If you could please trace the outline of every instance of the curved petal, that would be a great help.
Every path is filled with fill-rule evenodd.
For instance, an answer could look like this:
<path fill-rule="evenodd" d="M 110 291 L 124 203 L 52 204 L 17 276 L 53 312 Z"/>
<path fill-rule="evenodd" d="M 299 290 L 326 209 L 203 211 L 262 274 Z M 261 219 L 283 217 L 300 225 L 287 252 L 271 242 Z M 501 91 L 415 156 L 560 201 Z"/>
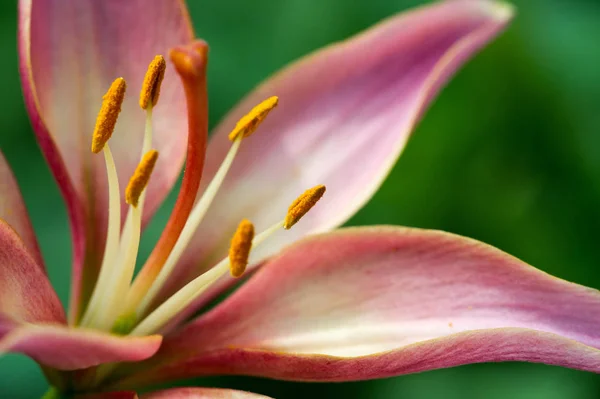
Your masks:
<path fill-rule="evenodd" d="M 320 184 L 327 185 L 327 193 L 315 208 L 292 230 L 271 239 L 267 248 L 252 251 L 255 262 L 307 234 L 326 231 L 344 222 L 372 196 L 396 161 L 417 122 L 440 89 L 457 69 L 475 53 L 499 34 L 513 15 L 509 8 L 496 2 L 476 0 L 460 0 L 437 3 L 388 19 L 354 38 L 319 51 L 288 67 L 260 86 L 237 106 L 217 128 L 209 146 L 205 171 L 206 181 L 215 173 L 230 145 L 227 135 L 241 116 L 259 102 L 273 95 L 279 96 L 279 105 L 253 136 L 243 142 L 232 168 L 210 211 L 181 262 L 178 279 L 187 280 L 225 255 L 230 237 L 240 220 L 247 218 L 253 222 L 259 231 L 282 219 L 290 203 L 307 188 Z M 198 265 L 198 254 L 209 255 L 202 264 Z M 181 281 L 169 285 L 181 286 Z"/>
<path fill-rule="evenodd" d="M 131 361 L 138 361 L 149 358 L 156 353 L 161 344 L 162 337 L 157 335 L 142 337 L 124 337 L 88 330 L 56 325 L 35 325 L 27 324 L 14 329 L 0 341 L 0 353 L 13 352 L 25 354 L 40 363 L 61 370 L 72 370 L 86 368 L 105 363 Z"/>
<path fill-rule="evenodd" d="M 556 365 L 598 373 L 600 369 L 600 356 L 599 351 L 582 344 L 552 334 L 530 330 L 505 328 L 471 331 L 413 344 L 400 349 L 368 356 L 349 358 L 242 349 L 231 349 L 209 353 L 205 357 L 192 360 L 185 364 L 185 371 L 182 364 L 172 364 L 163 368 L 159 374 L 137 374 L 118 383 L 125 386 L 151 385 L 184 377 L 203 375 L 239 374 L 272 378 L 282 380 L 320 382 L 337 382 L 376 379 L 482 362 L 524 361 Z"/>
<path fill-rule="evenodd" d="M 241 391 L 225 389 L 203 388 L 173 388 L 175 389 L 170 389 L 142 395 L 142 399 L 267 399 L 268 397 L 261 395 Z"/>
<path fill-rule="evenodd" d="M 205 374 L 236 373 L 299 380 L 345 380 L 374 378 L 476 362 L 513 360 L 548 363 L 600 373 L 600 292 L 550 276 L 492 247 L 476 241 L 442 232 L 405 228 L 380 227 L 347 229 L 307 239 L 288 248 L 258 271 L 253 278 L 217 307 L 201 317 L 177 334 L 166 338 L 160 352 L 147 363 L 148 371 L 132 378 L 137 384 Z"/>
<path fill-rule="evenodd" d="M 71 369 L 84 368 L 107 362 L 142 360 L 152 356 L 158 349 L 162 340 L 160 336 L 124 338 L 102 333 L 66 327 L 65 315 L 60 302 L 44 272 L 28 252 L 26 247 L 17 234 L 8 224 L 0 219 L 0 353 L 15 352 L 26 354 L 41 363 L 59 369 Z"/>
<path fill-rule="evenodd" d="M 156 54 L 166 54 L 170 47 L 190 42 L 193 35 L 185 6 L 181 0 L 153 1 L 131 0 L 124 6 L 120 0 L 19 0 L 19 40 L 20 70 L 26 103 L 39 143 L 67 202 L 74 238 L 74 286 L 71 294 L 72 306 L 76 306 L 80 291 L 81 269 L 85 256 L 90 275 L 83 276 L 84 284 L 93 282 L 105 234 L 107 211 L 106 180 L 102 157 L 90 153 L 91 136 L 104 93 L 115 78 L 122 76 L 127 80 L 129 88 L 111 144 L 121 178 L 122 190 L 133 172 L 141 154 L 145 114 L 138 106 L 138 96 L 148 64 Z M 187 128 L 184 95 L 174 71 L 168 67 L 162 86 L 160 100 L 154 112 L 154 147 L 162 154 L 149 186 L 145 210 L 145 221 L 153 213 L 177 178 L 185 155 Z"/>
<path fill-rule="evenodd" d="M 74 399 L 138 399 L 139 397 L 136 392 L 132 391 L 122 391 L 118 392 L 108 392 L 91 394 L 87 394 L 75 395 Z"/>
<path fill-rule="evenodd" d="M 109 392 L 90 394 L 85 394 L 75 395 L 74 399 L 138 399 L 139 397 L 136 392 L 132 391 L 122 391 L 118 392 Z"/>
<path fill-rule="evenodd" d="M 16 231 L 11 228 L 7 223 L 0 219 L 0 339 L 14 327 L 13 323 L 27 322 L 32 323 L 65 323 L 65 317 L 63 308 L 44 271 L 29 252 L 25 244 L 20 238 Z"/>
<path fill-rule="evenodd" d="M 42 269 L 44 265 L 35 234 L 33 229 L 17 183 L 8 163 L 0 151 L 0 218 L 8 223 L 20 237 L 26 246 L 28 251 L 34 258 L 37 263 Z"/>

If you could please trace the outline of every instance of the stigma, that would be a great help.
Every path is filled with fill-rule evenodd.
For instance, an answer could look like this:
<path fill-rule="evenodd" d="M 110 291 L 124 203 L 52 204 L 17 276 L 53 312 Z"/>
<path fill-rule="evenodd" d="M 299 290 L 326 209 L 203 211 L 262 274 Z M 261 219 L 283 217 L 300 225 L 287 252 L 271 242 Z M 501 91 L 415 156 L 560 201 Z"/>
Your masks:
<path fill-rule="evenodd" d="M 200 158 L 186 164 L 186 173 L 175 209 L 153 252 L 134 279 L 134 275 L 141 235 L 141 222 L 146 192 L 154 171 L 160 168 L 157 151 L 152 148 L 152 110 L 159 105 L 160 92 L 167 66 L 165 59 L 158 54 L 150 63 L 143 81 L 139 97 L 140 110 L 146 114 L 143 142 L 138 165 L 128 183 L 121 198 L 119 178 L 109 143 L 118 120 L 128 85 L 123 78 L 115 79 L 103 99 L 92 136 L 91 151 L 95 154 L 103 152 L 108 184 L 108 214 L 106 242 L 99 274 L 89 301 L 78 325 L 93 328 L 121 335 L 145 335 L 159 332 L 182 311 L 219 279 L 242 277 L 251 263 L 254 249 L 265 244 L 273 234 L 283 234 L 299 222 L 317 203 L 325 192 L 325 186 L 319 185 L 309 189 L 292 201 L 288 209 L 273 210 L 280 213 L 279 221 L 257 233 L 251 220 L 243 219 L 231 237 L 228 254 L 211 268 L 191 281 L 164 301 L 159 301 L 159 295 L 212 204 L 230 169 L 243 142 L 251 138 L 279 103 L 279 98 L 275 96 L 267 98 L 254 107 L 233 126 L 230 134 L 231 146 L 221 165 L 196 202 L 199 172 L 190 166 L 199 164 Z M 204 151 L 201 133 L 203 122 L 200 114 L 207 111 L 204 97 L 207 49 L 203 42 L 197 42 L 187 47 L 171 50 L 171 60 L 182 80 L 187 101 L 190 132 L 188 138 L 188 160 Z M 122 202 L 128 205 L 124 224 L 121 218 Z"/>

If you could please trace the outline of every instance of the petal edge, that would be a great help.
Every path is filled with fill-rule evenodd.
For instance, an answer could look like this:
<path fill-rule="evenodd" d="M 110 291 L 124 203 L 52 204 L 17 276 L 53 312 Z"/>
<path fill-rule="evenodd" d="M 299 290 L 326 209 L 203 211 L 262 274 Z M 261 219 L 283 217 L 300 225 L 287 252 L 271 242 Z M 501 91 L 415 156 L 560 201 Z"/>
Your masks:
<path fill-rule="evenodd" d="M 253 136 L 243 143 L 229 174 L 202 225 L 181 261 L 169 285 L 172 291 L 225 256 L 230 237 L 241 218 L 251 219 L 259 231 L 277 222 L 292 201 L 307 188 L 320 184 L 327 185 L 328 192 L 315 208 L 294 228 L 269 240 L 269 245 L 254 250 L 251 260 L 255 263 L 305 235 L 327 231 L 344 222 L 369 200 L 388 174 L 426 108 L 454 72 L 474 54 L 504 29 L 512 14 L 510 9 L 488 1 L 472 0 L 455 0 L 425 6 L 391 18 L 354 37 L 316 52 L 285 68 L 260 86 L 231 111 L 215 130 L 209 145 L 205 170 L 206 182 L 215 173 L 230 145 L 226 135 L 238 119 L 253 106 L 268 97 L 278 95 L 279 105 Z M 210 297 L 206 296 L 196 304 L 196 309 Z M 218 231 L 204 226 L 220 226 Z M 206 255 L 198 260 L 198 253 Z"/>
<path fill-rule="evenodd" d="M 493 247 L 474 240 L 438 231 L 381 226 L 369 228 L 350 228 L 306 239 L 289 247 L 259 270 L 250 280 L 219 305 L 167 339 L 157 356 L 139 367 L 156 378 L 160 375 L 180 378 L 188 373 L 206 374 L 228 372 L 289 379 L 298 371 L 306 379 L 321 380 L 320 374 L 337 378 L 334 368 L 353 364 L 365 378 L 375 378 L 368 369 L 385 367 L 379 360 L 393 361 L 399 365 L 395 372 L 409 372 L 453 365 L 443 351 L 454 351 L 456 365 L 471 362 L 516 360 L 540 362 L 600 372 L 600 292 L 550 276 Z M 286 367 L 290 367 L 289 376 L 283 376 Z M 311 360 L 318 371 L 313 374 Z M 501 346 L 504 339 L 507 343 L 507 350 Z M 519 346 L 519 339 L 528 344 Z"/>

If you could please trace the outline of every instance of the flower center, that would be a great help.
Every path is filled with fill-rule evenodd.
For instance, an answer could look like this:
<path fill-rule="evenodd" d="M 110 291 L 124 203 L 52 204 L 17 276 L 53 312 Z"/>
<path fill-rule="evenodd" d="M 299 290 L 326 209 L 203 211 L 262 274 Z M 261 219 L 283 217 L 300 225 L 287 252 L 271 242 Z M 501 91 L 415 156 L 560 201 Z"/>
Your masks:
<path fill-rule="evenodd" d="M 146 335 L 158 332 L 219 279 L 229 272 L 234 277 L 242 276 L 246 268 L 251 249 L 262 244 L 272 234 L 291 227 L 316 204 L 326 190 L 323 185 L 308 190 L 292 203 L 283 219 L 256 236 L 252 222 L 243 219 L 233 237 L 228 256 L 206 272 L 191 281 L 162 303 L 156 306 L 157 298 L 207 212 L 227 174 L 243 141 L 255 132 L 266 117 L 278 105 L 278 97 L 271 97 L 256 106 L 236 124 L 229 136 L 232 145 L 222 164 L 194 206 L 195 190 L 184 191 L 185 179 L 174 212 L 152 254 L 138 275 L 133 280 L 141 233 L 141 220 L 147 186 L 159 154 L 152 148 L 152 110 L 157 105 L 166 66 L 163 56 L 156 56 L 148 68 L 140 95 L 140 106 L 146 114 L 145 132 L 139 165 L 130 180 L 125 193 L 125 201 L 129 206 L 124 226 L 121 230 L 121 201 L 117 171 L 109 144 L 125 97 L 126 83 L 123 78 L 116 79 L 104 97 L 92 139 L 92 152 L 104 154 L 108 183 L 108 224 L 105 248 L 99 275 L 90 299 L 80 322 L 80 326 L 109 331 L 117 334 Z M 194 101 L 203 104 L 185 83 L 198 78 L 193 63 L 199 61 L 180 51 L 172 53 L 171 57 L 183 81 L 187 93 L 190 130 L 194 124 L 192 108 Z M 191 170 L 190 174 L 202 172 Z"/>

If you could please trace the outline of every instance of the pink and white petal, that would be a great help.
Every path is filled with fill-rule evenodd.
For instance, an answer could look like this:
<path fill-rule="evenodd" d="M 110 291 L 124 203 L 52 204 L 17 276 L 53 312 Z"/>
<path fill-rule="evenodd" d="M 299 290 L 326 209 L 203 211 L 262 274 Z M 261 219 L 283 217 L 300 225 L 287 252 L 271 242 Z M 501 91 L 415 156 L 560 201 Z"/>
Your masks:
<path fill-rule="evenodd" d="M 142 395 L 142 399 L 268 399 L 268 397 L 262 395 L 246 392 L 226 389 L 204 388 L 175 388 Z"/>
<path fill-rule="evenodd" d="M 290 231 L 272 238 L 267 246 L 253 251 L 252 259 L 256 262 L 306 234 L 326 231 L 343 223 L 367 202 L 380 185 L 396 161 L 416 124 L 441 88 L 459 67 L 503 30 L 512 16 L 512 10 L 505 5 L 490 1 L 458 0 L 436 3 L 390 18 L 354 38 L 321 50 L 289 66 L 261 85 L 238 105 L 217 128 L 209 145 L 205 170 L 206 182 L 214 175 L 230 146 L 227 135 L 240 117 L 258 103 L 272 95 L 279 95 L 279 104 L 253 136 L 244 141 L 227 178 L 206 218 L 181 262 L 176 282 L 168 285 L 175 288 L 225 255 L 230 237 L 241 219 L 248 218 L 261 230 L 282 219 L 290 203 L 307 188 L 324 183 L 328 189 L 321 202 Z"/>
<path fill-rule="evenodd" d="M 30 323 L 65 323 L 65 315 L 61 303 L 51 285 L 44 270 L 30 253 L 26 245 L 21 239 L 15 230 L 0 218 L 0 339 L 11 330 L 15 323 L 25 322 Z"/>
<path fill-rule="evenodd" d="M 232 373 L 301 380 L 343 380 L 373 378 L 475 362 L 517 360 L 553 364 L 600 373 L 600 292 L 550 276 L 486 244 L 444 232 L 394 227 L 346 228 L 330 234 L 309 238 L 288 248 L 261 268 L 249 281 L 218 306 L 166 339 L 158 354 L 147 363 L 147 372 L 131 377 L 137 383 L 209 374 Z"/>
<path fill-rule="evenodd" d="M 15 352 L 26 354 L 41 363 L 59 369 L 71 369 L 84 368 L 107 362 L 143 360 L 151 356 L 159 349 L 162 338 L 158 336 L 135 338 L 124 338 L 92 331 L 68 328 L 62 306 L 45 273 L 28 252 L 27 248 L 16 232 L 4 221 L 0 220 L 0 353 Z"/>
<path fill-rule="evenodd" d="M 124 386 L 152 385 L 164 381 L 169 381 L 190 376 L 208 375 L 241 374 L 295 381 L 326 382 L 337 382 L 376 379 L 482 362 L 525 361 L 555 365 L 598 373 L 600 369 L 600 352 L 596 349 L 554 334 L 525 329 L 504 328 L 468 331 L 412 344 L 396 350 L 361 357 L 347 358 L 319 355 L 296 354 L 262 350 L 232 349 L 211 352 L 201 358 L 190 360 L 183 369 L 182 364 L 167 365 L 156 374 L 152 372 L 134 375 L 118 383 Z"/>
<path fill-rule="evenodd" d="M 80 290 L 78 286 L 84 256 L 92 269 L 99 258 L 105 234 L 107 211 L 107 186 L 102 156 L 90 153 L 91 136 L 104 93 L 116 77 L 125 77 L 129 88 L 111 144 L 123 188 L 139 160 L 144 132 L 145 113 L 138 106 L 139 91 L 148 65 L 156 54 L 166 54 L 171 47 L 191 42 L 193 33 L 185 5 L 181 0 L 154 1 L 130 0 L 125 7 L 120 0 L 19 0 L 19 42 L 20 70 L 26 103 L 38 140 L 66 200 L 69 211 L 75 243 L 74 287 L 71 297 L 77 300 Z M 144 215 L 146 222 L 175 182 L 185 156 L 187 129 L 184 94 L 173 68 L 168 68 L 162 86 L 160 100 L 154 112 L 154 134 L 153 147 L 162 154 L 149 186 Z M 96 271 L 92 270 L 92 282 Z"/>
<path fill-rule="evenodd" d="M 20 237 L 26 246 L 29 252 L 34 258 L 37 264 L 42 268 L 44 267 L 43 259 L 40 252 L 35 233 L 31 224 L 25 204 L 21 195 L 19 187 L 7 161 L 0 151 L 0 218 L 10 225 Z"/>
<path fill-rule="evenodd" d="M 60 370 L 72 370 L 86 368 L 105 363 L 116 362 L 139 361 L 150 357 L 156 353 L 161 344 L 162 337 L 157 335 L 142 337 L 123 337 L 100 332 L 57 325 L 29 324 L 23 324 L 14 329 L 0 340 L 0 353 L 12 352 L 25 354 L 41 364 Z"/>

